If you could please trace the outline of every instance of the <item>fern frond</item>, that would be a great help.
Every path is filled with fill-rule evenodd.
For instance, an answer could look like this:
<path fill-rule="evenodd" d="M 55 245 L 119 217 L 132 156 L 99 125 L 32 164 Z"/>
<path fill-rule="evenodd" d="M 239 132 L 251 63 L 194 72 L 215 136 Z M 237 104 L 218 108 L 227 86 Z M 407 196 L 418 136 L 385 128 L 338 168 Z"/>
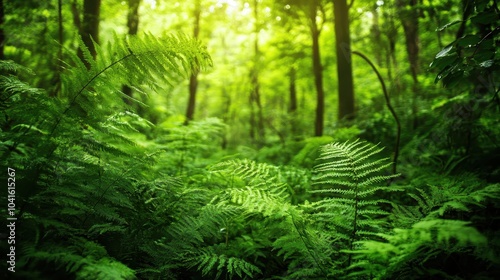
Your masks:
<path fill-rule="evenodd" d="M 226 271 L 228 276 L 232 279 L 236 275 L 241 278 L 245 278 L 247 276 L 251 278 L 255 277 L 256 274 L 262 274 L 262 271 L 256 266 L 242 259 L 234 257 L 230 257 L 226 255 L 222 254 L 223 255 L 216 254 L 213 250 L 209 249 L 205 249 L 200 252 L 201 254 L 192 258 L 189 263 L 189 267 L 197 266 L 198 270 L 201 270 L 203 276 L 206 276 L 216 271 L 215 279 L 219 279 L 221 276 L 223 271 Z"/>
<path fill-rule="evenodd" d="M 422 220 L 438 218 L 450 213 L 471 212 L 473 209 L 484 208 L 488 200 L 495 200 L 500 198 L 500 189 L 498 184 L 483 184 L 477 179 L 468 178 L 466 176 L 454 180 L 442 179 L 441 185 L 430 185 L 423 188 L 416 188 L 417 193 L 408 193 L 409 196 L 415 200 L 417 206 L 405 206 L 399 205 L 394 208 L 395 211 L 393 215 L 400 227 L 404 224 L 411 224 Z"/>
<path fill-rule="evenodd" d="M 485 252 L 487 244 L 487 239 L 467 222 L 462 221 L 434 219 L 419 222 L 415 224 L 409 229 L 395 229 L 389 234 L 377 234 L 386 241 L 366 240 L 358 241 L 356 250 L 346 252 L 353 254 L 354 258 L 363 261 L 354 263 L 348 270 L 351 270 L 350 277 L 365 275 L 378 275 L 378 277 L 386 279 L 403 279 L 400 273 L 414 274 L 410 278 L 420 275 L 419 278 L 428 278 L 431 271 L 429 268 L 425 268 L 425 263 L 441 254 L 451 254 L 455 252 L 459 252 L 476 251 Z"/>
<path fill-rule="evenodd" d="M 314 168 L 313 186 L 320 186 L 310 192 L 314 194 L 321 194 L 321 200 L 312 204 L 313 216 L 328 227 L 332 226 L 340 239 L 344 249 L 353 249 L 359 240 L 368 240 L 377 238 L 376 234 L 383 231 L 385 222 L 382 218 L 387 217 L 390 213 L 380 208 L 380 204 L 390 202 L 375 198 L 375 194 L 380 191 L 385 191 L 389 188 L 377 185 L 398 175 L 381 175 L 382 171 L 392 166 L 389 160 L 384 158 L 380 159 L 375 158 L 383 149 L 363 141 L 356 140 L 351 142 L 328 144 L 322 148 L 322 152 L 318 160 L 323 161 Z M 352 266 L 350 255 L 343 265 Z"/>

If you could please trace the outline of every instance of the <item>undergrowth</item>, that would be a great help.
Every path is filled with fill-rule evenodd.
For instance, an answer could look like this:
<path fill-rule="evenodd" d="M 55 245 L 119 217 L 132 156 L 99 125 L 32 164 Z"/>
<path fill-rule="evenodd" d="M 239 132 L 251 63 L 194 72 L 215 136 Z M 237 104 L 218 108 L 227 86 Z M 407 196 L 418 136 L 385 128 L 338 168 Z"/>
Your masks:
<path fill-rule="evenodd" d="M 237 156 L 229 156 L 224 160 L 215 159 L 213 154 L 219 152 L 226 126 L 219 120 L 211 119 L 159 128 L 133 111 L 123 99 L 140 102 L 122 94 L 119 89 L 125 83 L 146 95 L 178 82 L 190 73 L 210 66 L 211 62 L 205 50 L 198 42 L 180 35 L 160 39 L 147 35 L 141 37 L 116 38 L 108 47 L 96 46 L 98 59 L 93 59 L 85 47 L 81 46 L 86 62 L 71 54 L 58 96 L 52 98 L 42 89 L 34 88 L 19 78 L 33 73 L 11 61 L 0 61 L 1 121 L 0 163 L 16 170 L 16 214 L 18 218 L 16 276 L 22 279 L 410 279 L 500 279 L 498 214 L 500 191 L 499 184 L 483 181 L 470 174 L 438 176 L 418 176 L 408 179 L 390 173 L 391 161 L 382 155 L 382 147 L 361 140 L 332 142 L 328 137 L 307 139 L 287 156 L 290 164 L 275 165 Z M 141 132 L 148 130 L 156 137 L 150 139 Z M 358 135 L 355 129 L 345 135 Z"/>

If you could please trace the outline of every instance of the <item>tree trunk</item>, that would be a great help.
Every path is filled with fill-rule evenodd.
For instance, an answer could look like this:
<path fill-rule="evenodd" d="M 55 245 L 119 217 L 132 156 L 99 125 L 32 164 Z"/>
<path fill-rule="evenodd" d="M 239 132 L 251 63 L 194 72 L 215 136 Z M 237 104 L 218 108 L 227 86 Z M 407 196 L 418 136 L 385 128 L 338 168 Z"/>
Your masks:
<path fill-rule="evenodd" d="M 5 12 L 4 9 L 4 1 L 2 0 L 0 0 L 0 60 L 6 59 L 5 58 L 4 51 L 5 43 L 5 39 L 4 28 L 3 28 Z"/>
<path fill-rule="evenodd" d="M 338 83 L 339 111 L 339 120 L 352 120 L 355 118 L 354 97 L 353 80 L 351 58 L 350 37 L 349 22 L 349 18 L 348 14 L 349 10 L 347 5 L 346 0 L 334 0 L 334 17 L 336 44 L 337 68 Z"/>
<path fill-rule="evenodd" d="M 297 98 L 296 79 L 296 71 L 295 67 L 291 66 L 289 72 L 289 85 L 290 103 L 289 112 L 290 114 L 294 114 L 297 110 Z"/>
<path fill-rule="evenodd" d="M 380 50 L 382 49 L 383 44 L 382 42 L 380 26 L 379 21 L 379 16 L 378 5 L 374 4 L 376 5 L 373 5 L 373 10 L 371 11 L 373 15 L 372 24 L 370 31 L 371 31 L 371 36 L 373 36 L 373 42 L 372 49 L 375 56 L 376 62 L 379 66 L 382 66 L 384 62 L 382 58 L 385 56 Z"/>
<path fill-rule="evenodd" d="M 410 69 L 412 77 L 415 83 L 418 83 L 418 79 L 417 75 L 419 71 L 418 61 L 419 51 L 418 16 L 418 12 L 416 6 L 419 2 L 416 0 L 406 0 L 407 3 L 402 2 L 405 0 L 399 0 L 397 1 L 400 12 L 400 19 L 404 29 L 406 45 L 408 57 L 410 64 Z"/>
<path fill-rule="evenodd" d="M 82 29 L 81 25 L 80 12 L 78 6 L 77 0 L 73 0 L 71 3 L 71 10 L 73 17 L 73 22 L 75 26 L 79 33 L 80 34 L 82 34 Z"/>
<path fill-rule="evenodd" d="M 260 92 L 259 73 L 260 50 L 259 49 L 259 36 L 260 30 L 259 23 L 258 4 L 258 0 L 254 0 L 254 37 L 254 64 L 250 74 L 251 82 L 252 87 L 250 95 L 250 103 L 251 108 L 250 125 L 253 126 L 250 130 L 250 134 L 251 138 L 255 140 L 255 142 L 258 146 L 262 146 L 265 141 L 265 131 L 263 111 Z M 255 111 L 255 106 L 257 110 Z M 256 136 L 255 131 L 257 134 Z"/>
<path fill-rule="evenodd" d="M 186 111 L 186 119 L 184 124 L 187 125 L 190 121 L 194 119 L 195 108 L 196 104 L 196 97 L 198 85 L 198 72 L 193 72 L 190 77 L 189 82 L 189 94 L 188 105 Z M 195 7 L 193 13 L 194 18 L 193 33 L 193 37 L 197 40 L 199 37 L 200 28 L 201 8 L 201 4 L 200 0 L 195 0 Z"/>
<path fill-rule="evenodd" d="M 405 35 L 407 53 L 410 64 L 410 70 L 413 81 L 412 90 L 412 106 L 411 104 L 412 112 L 413 126 L 414 130 L 418 126 L 417 111 L 418 111 L 417 104 L 418 94 L 419 88 L 418 83 L 419 63 L 419 51 L 418 16 L 419 16 L 417 8 L 418 0 L 398 0 L 397 3 L 398 8 Z"/>
<path fill-rule="evenodd" d="M 312 43 L 312 57 L 313 71 L 317 97 L 316 117 L 315 122 L 315 136 L 323 136 L 324 116 L 324 108 L 325 104 L 324 99 L 325 99 L 323 85 L 321 58 L 320 52 L 319 39 L 321 31 L 318 26 L 316 21 L 317 13 L 317 9 L 319 4 L 317 0 L 311 1 L 309 14 L 310 28 Z"/>
<path fill-rule="evenodd" d="M 89 49 L 95 59 L 96 51 L 92 43 L 92 39 L 97 43 L 99 43 L 99 32 L 100 14 L 100 10 L 101 0 L 84 0 L 83 11 L 83 22 L 81 28 L 80 34 L 84 43 Z"/>
<path fill-rule="evenodd" d="M 297 96 L 296 75 L 296 70 L 294 66 L 291 66 L 289 72 L 289 92 L 290 104 L 289 109 L 290 125 L 290 129 L 292 136 L 294 136 L 299 132 L 298 127 L 297 121 L 297 117 L 296 115 L 298 107 Z"/>
<path fill-rule="evenodd" d="M 399 69 L 398 62 L 396 56 L 396 42 L 398 37 L 398 33 L 397 28 L 394 21 L 392 14 L 386 17 L 386 22 L 387 28 L 385 34 L 388 40 L 386 62 L 388 70 L 388 78 L 391 83 L 391 96 L 397 97 L 395 99 L 396 104 L 399 106 L 401 99 L 401 85 L 400 76 L 396 73 L 399 73 Z M 396 75 L 393 75 L 393 70 Z"/>
<path fill-rule="evenodd" d="M 54 75 L 53 84 L 55 85 L 54 89 L 50 91 L 49 95 L 53 97 L 57 96 L 61 88 L 61 73 L 63 69 L 63 61 L 62 63 L 63 57 L 63 27 L 62 4 L 62 0 L 58 0 L 57 4 L 58 22 L 58 41 L 59 47 L 58 45 L 57 64 L 57 68 Z"/>
<path fill-rule="evenodd" d="M 131 35 L 136 35 L 138 31 L 139 19 L 139 13 L 138 13 L 141 0 L 128 0 L 128 7 L 127 22 L 128 34 Z M 122 92 L 126 95 L 130 97 L 132 97 L 132 88 L 126 85 L 122 85 Z M 124 102 L 129 105 L 131 106 L 132 102 L 129 98 L 124 98 Z"/>

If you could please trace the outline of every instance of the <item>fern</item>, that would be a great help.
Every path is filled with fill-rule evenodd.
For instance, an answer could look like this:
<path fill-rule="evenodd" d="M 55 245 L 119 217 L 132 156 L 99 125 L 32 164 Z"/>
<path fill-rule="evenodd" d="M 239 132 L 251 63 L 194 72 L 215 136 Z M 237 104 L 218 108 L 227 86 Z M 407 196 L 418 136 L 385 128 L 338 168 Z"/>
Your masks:
<path fill-rule="evenodd" d="M 344 249 L 353 249 L 355 242 L 364 238 L 369 238 L 382 230 L 384 221 L 379 218 L 390 214 L 379 206 L 379 204 L 388 202 L 382 199 L 374 199 L 373 195 L 378 191 L 387 189 L 383 187 L 374 185 L 392 179 L 398 175 L 380 175 L 380 172 L 392 165 L 388 159 L 371 159 L 383 149 L 368 143 L 360 141 L 353 142 L 335 143 L 324 146 L 319 160 L 324 161 L 315 167 L 315 176 L 312 183 L 316 186 L 321 186 L 320 189 L 312 190 L 311 193 L 325 195 L 331 195 L 313 203 L 314 217 L 329 227 L 336 231 L 336 235 L 344 242 Z M 350 257 L 346 264 L 350 266 Z"/>
<path fill-rule="evenodd" d="M 221 255 L 216 253 L 209 249 L 204 249 L 206 250 L 201 250 L 201 254 L 193 258 L 189 265 L 190 266 L 197 266 L 200 271 L 201 269 L 203 277 L 204 276 L 210 275 L 214 270 L 218 272 L 215 275 L 215 279 L 219 279 L 224 271 L 227 270 L 227 274 L 231 280 L 236 274 L 239 278 L 243 278 L 252 277 L 256 274 L 262 272 L 259 268 L 252 264 L 242 259 L 234 257 L 229 257 L 223 254 Z"/>
<path fill-rule="evenodd" d="M 496 247 L 487 237 L 496 232 L 481 232 L 475 227 L 487 222 L 481 218 L 473 216 L 470 220 L 475 223 L 456 219 L 466 219 L 477 211 L 486 208 L 489 202 L 499 198 L 499 189 L 497 184 L 484 184 L 476 178 L 466 175 L 455 178 L 444 178 L 432 180 L 438 184 L 418 188 L 407 194 L 414 200 L 416 205 L 400 205 L 394 204 L 393 212 L 391 216 L 395 228 L 388 234 L 377 234 L 382 240 L 367 240 L 358 242 L 358 249 L 350 252 L 354 254 L 356 259 L 364 260 L 351 267 L 355 272 L 348 274 L 352 277 L 363 275 L 377 275 L 385 279 L 404 279 L 427 278 L 434 276 L 442 278 L 454 278 L 455 270 L 445 271 L 447 258 L 464 259 L 466 263 L 469 258 L 474 258 L 479 268 L 469 267 L 469 277 L 474 278 L 474 270 L 482 271 L 481 265 L 488 267 L 497 262 L 497 257 L 494 252 Z"/>
<path fill-rule="evenodd" d="M 289 171 L 264 163 L 258 163 L 248 160 L 230 160 L 215 165 L 211 168 L 214 173 L 224 177 L 227 181 L 224 193 L 215 198 L 214 202 L 224 203 L 228 201 L 241 206 L 245 214 L 245 223 L 251 223 L 254 216 L 261 223 L 264 218 L 265 229 L 258 231 L 261 235 L 268 236 L 269 240 L 268 245 L 277 252 L 277 256 L 282 256 L 287 263 L 287 274 L 290 279 L 296 279 L 316 277 L 326 277 L 330 274 L 327 268 L 331 265 L 330 256 L 331 252 L 328 237 L 316 231 L 309 217 L 298 207 L 290 204 L 290 189 L 285 182 L 285 172 Z"/>
<path fill-rule="evenodd" d="M 225 126 L 218 118 L 211 118 L 201 121 L 193 121 L 187 126 L 176 126 L 170 125 L 170 127 L 160 126 L 155 132 L 157 147 L 158 150 L 164 151 L 162 158 L 170 167 L 169 173 L 183 176 L 192 175 L 196 172 L 202 172 L 200 166 L 204 167 L 207 163 L 202 159 L 207 158 L 215 151 L 216 145 L 221 138 Z M 186 175 L 186 171 L 191 171 L 192 173 Z"/>
<path fill-rule="evenodd" d="M 12 62 L 0 61 L 0 79 L 1 105 L 4 115 L 1 124 L 0 162 L 6 166 L 12 166 L 19 170 L 16 187 L 19 199 L 20 221 L 19 235 L 33 236 L 29 232 L 37 232 L 37 237 L 24 243 L 27 253 L 19 259 L 19 265 L 24 265 L 27 275 L 41 275 L 53 273 L 47 263 L 55 263 L 57 273 L 66 273 L 80 279 L 132 279 L 135 273 L 128 265 L 137 266 L 132 260 L 135 256 L 125 257 L 119 240 L 127 240 L 126 235 L 134 236 L 131 232 L 146 234 L 137 230 L 140 219 L 135 211 L 138 205 L 146 211 L 150 211 L 154 204 L 142 205 L 144 197 L 137 196 L 136 186 L 150 185 L 147 174 L 151 164 L 155 162 L 154 153 L 141 146 L 136 137 L 140 128 L 151 127 L 150 123 L 125 108 L 120 91 L 122 84 L 130 85 L 143 92 L 162 89 L 165 85 L 174 84 L 194 71 L 208 67 L 211 63 L 209 56 L 199 42 L 181 35 L 158 38 L 148 35 L 141 37 L 116 38 L 106 47 L 97 46 L 97 59 L 92 58 L 81 42 L 86 64 L 73 54 L 69 54 L 71 59 L 62 75 L 60 98 L 49 98 L 43 90 L 33 88 L 8 72 L 24 69 Z M 88 248 L 79 244 L 93 244 L 100 246 L 95 240 L 106 242 L 108 251 L 104 250 L 97 256 L 86 252 Z M 142 240 L 131 240 L 130 246 L 141 246 Z M 131 262 L 126 264 L 115 260 L 116 256 Z"/>
<path fill-rule="evenodd" d="M 359 276 L 377 275 L 384 279 L 407 279 L 426 278 L 439 271 L 432 271 L 427 262 L 436 258 L 444 252 L 448 254 L 469 252 L 488 253 L 486 249 L 487 238 L 471 226 L 469 222 L 450 220 L 433 219 L 415 223 L 410 229 L 395 229 L 389 234 L 377 234 L 385 240 L 385 242 L 372 240 L 358 241 L 359 249 L 351 252 L 355 254 L 355 259 L 362 260 L 349 268 L 357 271 L 349 274 L 350 277 Z M 451 277 L 444 272 L 439 272 L 440 277 Z"/>

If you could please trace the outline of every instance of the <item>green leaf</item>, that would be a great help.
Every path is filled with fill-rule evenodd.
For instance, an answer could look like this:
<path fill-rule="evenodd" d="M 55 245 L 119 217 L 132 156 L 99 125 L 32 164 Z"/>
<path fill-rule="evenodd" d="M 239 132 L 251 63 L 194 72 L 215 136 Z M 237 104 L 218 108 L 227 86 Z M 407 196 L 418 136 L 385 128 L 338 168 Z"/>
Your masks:
<path fill-rule="evenodd" d="M 479 62 L 479 66 L 485 68 L 491 67 L 494 63 L 494 60 L 492 59 L 484 61 L 480 63 Z"/>
<path fill-rule="evenodd" d="M 459 58 L 458 55 L 454 54 L 454 55 L 445 56 L 434 60 L 429 66 L 431 68 L 443 69 L 459 62 Z"/>
<path fill-rule="evenodd" d="M 496 13 L 492 11 L 484 11 L 486 12 L 482 12 L 472 17 L 471 18 L 471 22 L 475 24 L 484 24 L 482 25 L 494 24 L 497 19 L 498 21 L 498 17 Z"/>
<path fill-rule="evenodd" d="M 460 38 L 456 41 L 457 45 L 463 47 L 468 47 L 473 46 L 480 42 L 482 40 L 476 35 L 472 35 L 468 34 L 470 35 L 466 35 Z"/>
<path fill-rule="evenodd" d="M 435 58 L 436 59 L 451 55 L 450 53 L 454 47 L 454 45 L 452 44 L 450 44 L 438 53 Z"/>
<path fill-rule="evenodd" d="M 451 26 L 455 25 L 455 24 L 463 22 L 463 20 L 457 20 L 450 22 L 436 29 L 437 30 L 434 30 L 439 32 L 444 30 Z"/>

